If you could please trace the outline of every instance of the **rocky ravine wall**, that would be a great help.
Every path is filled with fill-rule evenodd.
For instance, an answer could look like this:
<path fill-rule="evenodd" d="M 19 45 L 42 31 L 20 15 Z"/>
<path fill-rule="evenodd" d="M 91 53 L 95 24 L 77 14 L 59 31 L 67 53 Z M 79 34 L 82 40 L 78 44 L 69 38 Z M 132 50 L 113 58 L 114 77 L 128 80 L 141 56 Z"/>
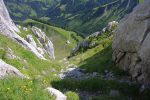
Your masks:
<path fill-rule="evenodd" d="M 138 6 L 134 8 L 133 12 L 125 17 L 120 21 L 119 26 L 114 37 L 113 46 L 112 44 L 113 52 L 113 58 L 116 62 L 118 66 L 127 71 L 132 75 L 132 78 L 140 82 L 148 84 L 150 83 L 150 0 L 146 0 L 144 4 L 138 5 Z"/>

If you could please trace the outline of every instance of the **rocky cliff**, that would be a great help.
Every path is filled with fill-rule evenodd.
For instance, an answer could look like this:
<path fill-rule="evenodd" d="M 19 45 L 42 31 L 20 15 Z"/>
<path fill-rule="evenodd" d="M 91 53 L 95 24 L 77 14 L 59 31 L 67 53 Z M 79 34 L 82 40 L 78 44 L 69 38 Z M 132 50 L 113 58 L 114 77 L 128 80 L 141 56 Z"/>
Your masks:
<path fill-rule="evenodd" d="M 127 71 L 131 74 L 133 79 L 140 82 L 145 83 L 150 83 L 150 59 L 150 36 L 150 9 L 149 4 L 150 6 L 150 1 L 148 0 L 143 4 L 139 5 L 133 9 L 135 10 L 130 14 L 126 16 L 120 21 L 119 26 L 114 37 L 113 46 L 113 58 L 116 62 L 119 67 Z"/>
<path fill-rule="evenodd" d="M 19 30 L 15 25 L 11 19 L 7 10 L 7 8 L 6 8 L 4 3 L 3 0 L 0 0 L 0 30 L 1 34 L 2 34 L 10 36 L 11 35 L 12 36 L 17 32 L 19 32 Z"/>

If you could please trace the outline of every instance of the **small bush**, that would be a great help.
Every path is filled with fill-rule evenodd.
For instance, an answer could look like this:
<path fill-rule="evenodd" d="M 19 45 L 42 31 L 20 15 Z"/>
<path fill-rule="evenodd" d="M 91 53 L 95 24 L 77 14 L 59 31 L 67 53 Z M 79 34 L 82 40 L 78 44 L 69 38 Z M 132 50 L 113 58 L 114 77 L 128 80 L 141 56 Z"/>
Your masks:
<path fill-rule="evenodd" d="M 80 100 L 80 99 L 77 93 L 70 91 L 69 91 L 65 93 L 67 97 L 67 100 Z"/>

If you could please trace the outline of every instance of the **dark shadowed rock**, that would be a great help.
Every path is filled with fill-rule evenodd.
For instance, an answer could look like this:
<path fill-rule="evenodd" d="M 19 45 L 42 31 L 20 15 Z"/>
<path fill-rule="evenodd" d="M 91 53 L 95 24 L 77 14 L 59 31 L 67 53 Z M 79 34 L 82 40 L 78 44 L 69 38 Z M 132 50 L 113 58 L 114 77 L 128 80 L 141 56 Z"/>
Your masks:
<path fill-rule="evenodd" d="M 66 97 L 63 93 L 56 89 L 51 87 L 49 87 L 48 86 L 47 91 L 56 97 L 56 100 L 67 100 L 67 95 Z"/>

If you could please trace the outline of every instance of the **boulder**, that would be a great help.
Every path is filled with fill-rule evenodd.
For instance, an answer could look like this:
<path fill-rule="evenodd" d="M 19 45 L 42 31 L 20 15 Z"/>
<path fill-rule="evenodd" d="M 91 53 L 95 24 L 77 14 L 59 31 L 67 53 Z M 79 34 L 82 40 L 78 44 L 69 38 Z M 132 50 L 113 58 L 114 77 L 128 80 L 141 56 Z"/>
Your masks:
<path fill-rule="evenodd" d="M 2 60 L 0 58 L 0 78 L 4 78 L 8 76 L 17 76 L 23 78 L 29 78 L 27 77 L 20 72 L 19 70 L 12 66 L 8 64 Z"/>
<path fill-rule="evenodd" d="M 119 22 L 119 26 L 116 31 L 116 34 L 115 34 L 112 46 L 113 50 L 113 58 L 119 67 L 129 72 L 134 80 L 138 81 L 142 83 L 146 83 L 149 84 L 150 82 L 150 60 L 150 9 L 149 4 L 150 6 L 150 1 L 148 0 L 144 2 L 146 3 L 141 4 L 134 8 L 133 12 L 130 14 L 126 16 Z"/>
<path fill-rule="evenodd" d="M 49 93 L 50 93 L 55 96 L 56 96 L 56 100 L 67 100 L 67 95 L 66 97 L 63 93 L 56 89 L 51 87 L 48 87 L 47 89 Z"/>

